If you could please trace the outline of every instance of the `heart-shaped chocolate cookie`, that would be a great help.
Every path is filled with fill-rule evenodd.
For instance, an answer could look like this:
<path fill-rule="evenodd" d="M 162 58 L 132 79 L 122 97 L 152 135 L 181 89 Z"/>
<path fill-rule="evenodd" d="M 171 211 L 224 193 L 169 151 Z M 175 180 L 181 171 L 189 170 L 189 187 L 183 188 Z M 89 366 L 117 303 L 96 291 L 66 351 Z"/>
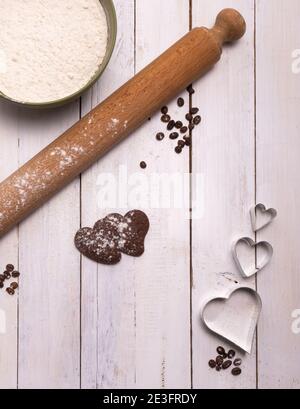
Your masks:
<path fill-rule="evenodd" d="M 276 209 L 272 208 L 267 209 L 264 204 L 260 203 L 250 209 L 250 213 L 252 228 L 253 231 L 256 232 L 261 230 L 270 224 L 277 217 L 277 213 Z"/>
<path fill-rule="evenodd" d="M 273 247 L 267 241 L 263 241 L 256 243 L 250 238 L 244 237 L 234 243 L 232 251 L 234 259 L 239 270 L 243 277 L 248 278 L 260 272 L 264 268 L 268 265 L 272 258 L 273 254 Z M 255 256 L 255 250 L 257 250 L 257 254 Z"/>
<path fill-rule="evenodd" d="M 121 252 L 128 255 L 136 257 L 141 256 L 144 252 L 144 241 L 149 228 L 149 221 L 147 216 L 142 212 L 138 210 L 134 210 L 129 212 L 124 216 L 117 213 L 111 214 L 96 222 L 93 228 L 86 227 L 79 230 L 75 237 L 75 246 L 85 256 L 97 262 L 104 264 L 117 264 L 121 259 Z"/>
<path fill-rule="evenodd" d="M 228 293 L 225 297 L 215 298 L 209 301 L 204 307 L 202 311 L 202 319 L 207 328 L 218 335 L 226 339 L 250 354 L 251 352 L 255 331 L 258 321 L 262 306 L 262 303 L 258 293 L 250 288 L 245 287 L 241 287 Z"/>

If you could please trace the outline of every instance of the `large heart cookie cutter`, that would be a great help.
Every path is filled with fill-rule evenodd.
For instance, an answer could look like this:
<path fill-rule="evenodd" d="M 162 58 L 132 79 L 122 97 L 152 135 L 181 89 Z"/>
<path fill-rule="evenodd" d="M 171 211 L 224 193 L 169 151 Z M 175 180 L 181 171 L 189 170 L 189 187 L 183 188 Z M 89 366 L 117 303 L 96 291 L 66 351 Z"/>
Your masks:
<path fill-rule="evenodd" d="M 277 210 L 273 208 L 271 208 L 267 209 L 264 204 L 260 203 L 250 209 L 250 214 L 252 229 L 255 232 L 259 231 L 266 227 L 267 226 L 272 223 L 272 222 L 277 216 Z M 265 221 L 259 224 L 258 217 L 258 213 L 267 218 L 266 219 Z"/>
<path fill-rule="evenodd" d="M 272 258 L 273 254 L 273 248 L 269 242 L 263 241 L 257 243 L 248 237 L 243 237 L 236 241 L 233 246 L 232 251 L 234 259 L 239 270 L 243 277 L 248 278 L 260 272 L 264 268 L 268 265 Z M 263 252 L 263 256 L 258 255 L 257 261 L 253 256 L 253 260 L 249 262 L 249 260 L 246 264 L 241 261 L 241 257 L 238 254 L 238 247 L 243 244 L 245 244 L 250 248 L 259 250 L 260 248 Z"/>
<path fill-rule="evenodd" d="M 230 291 L 226 295 L 209 300 L 205 305 L 202 311 L 201 316 L 202 320 L 207 328 L 214 333 L 226 339 L 249 354 L 251 353 L 254 336 L 262 307 L 262 302 L 260 297 L 256 291 L 247 287 L 240 287 Z"/>

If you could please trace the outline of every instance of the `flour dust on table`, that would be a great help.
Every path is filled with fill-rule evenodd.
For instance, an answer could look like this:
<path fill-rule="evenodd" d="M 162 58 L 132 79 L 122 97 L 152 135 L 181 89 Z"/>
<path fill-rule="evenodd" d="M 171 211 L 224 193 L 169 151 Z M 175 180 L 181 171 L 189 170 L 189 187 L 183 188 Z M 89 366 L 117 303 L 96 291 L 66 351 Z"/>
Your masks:
<path fill-rule="evenodd" d="M 107 47 L 108 29 L 105 12 L 98 0 L 33 0 L 29 1 L 19 0 L 0 0 L 0 24 L 1 28 L 0 43 L 0 52 L 3 57 L 2 66 L 0 73 L 0 91 L 8 97 L 15 100 L 26 103 L 43 103 L 62 99 L 75 93 L 87 85 L 94 75 L 104 59 Z"/>

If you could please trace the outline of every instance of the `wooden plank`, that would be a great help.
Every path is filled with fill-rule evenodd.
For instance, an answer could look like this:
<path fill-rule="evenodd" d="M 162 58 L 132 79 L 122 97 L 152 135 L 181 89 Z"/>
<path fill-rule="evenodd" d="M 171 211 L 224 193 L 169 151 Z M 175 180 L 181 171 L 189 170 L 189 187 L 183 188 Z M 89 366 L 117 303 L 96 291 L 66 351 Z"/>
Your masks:
<path fill-rule="evenodd" d="M 274 247 L 274 257 L 271 265 L 258 276 L 258 289 L 263 299 L 263 312 L 259 327 L 258 362 L 259 388 L 300 388 L 300 370 L 298 358 L 300 354 L 300 335 L 292 332 L 292 324 L 296 317 L 292 318 L 292 313 L 299 308 L 299 290 L 300 286 L 299 269 L 300 260 L 298 238 L 299 231 L 298 214 L 300 203 L 299 182 L 299 151 L 300 147 L 299 134 L 300 124 L 299 111 L 300 75 L 292 72 L 292 52 L 300 47 L 299 21 L 300 3 L 296 0 L 271 2 L 259 0 L 257 4 L 257 174 L 257 201 L 278 208 L 279 216 L 272 225 L 258 234 L 258 239 L 268 240 Z"/>
<path fill-rule="evenodd" d="M 252 355 L 243 357 L 243 376 L 234 378 L 229 372 L 217 373 L 208 367 L 208 360 L 216 356 L 216 347 L 223 344 L 228 349 L 230 345 L 210 333 L 201 325 L 200 314 L 201 306 L 211 297 L 224 295 L 227 288 L 235 288 L 234 279 L 243 284 L 254 285 L 253 280 L 242 280 L 233 261 L 231 253 L 231 245 L 235 239 L 245 236 L 252 236 L 249 215 L 249 210 L 255 199 L 255 184 L 254 93 L 254 2 L 250 0 L 217 0 L 213 2 L 204 0 L 193 0 L 193 26 L 212 26 L 219 11 L 226 7 L 234 7 L 242 13 L 247 22 L 247 34 L 237 44 L 224 48 L 222 60 L 208 75 L 195 85 L 196 93 L 193 99 L 193 104 L 199 107 L 203 120 L 202 125 L 194 132 L 192 152 L 193 182 L 193 193 L 194 207 L 202 200 L 202 212 L 194 217 L 192 222 L 193 286 L 192 294 L 193 316 L 193 387 L 198 388 L 252 388 L 256 386 L 255 344 Z M 227 279 L 219 272 L 229 272 L 233 274 L 233 281 Z"/>
<path fill-rule="evenodd" d="M 148 164 L 148 170 L 143 174 L 188 170 L 188 153 L 180 157 L 175 155 L 170 140 L 159 146 L 154 136 L 161 126 L 158 115 L 113 151 L 83 177 L 82 202 L 83 225 L 90 225 L 99 218 L 114 210 L 124 213 L 133 208 L 144 208 L 150 219 L 151 229 L 147 238 L 145 255 L 139 259 L 125 257 L 117 267 L 96 266 L 83 258 L 83 365 L 83 385 L 89 387 L 184 387 L 190 385 L 189 304 L 189 232 L 188 209 L 174 210 L 149 209 L 136 201 L 122 203 L 118 202 L 115 206 L 103 208 L 99 200 L 100 187 L 97 188 L 97 178 L 105 172 L 117 178 L 117 188 L 123 183 L 118 177 L 120 171 L 126 171 L 129 179 L 137 173 L 136 177 L 141 177 L 139 163 L 144 159 Z M 157 0 L 151 2 L 136 0 L 136 69 L 140 69 L 189 29 L 189 2 L 181 0 L 172 7 Z M 129 6 L 117 1 L 120 27 L 120 38 L 113 62 L 100 83 L 97 96 L 92 99 L 98 101 L 133 73 L 134 65 L 133 31 L 133 1 Z M 155 202 L 159 193 L 157 189 L 152 192 Z M 144 199 L 150 198 L 144 190 Z M 89 109 L 88 102 L 84 111 Z"/>
<path fill-rule="evenodd" d="M 97 265 L 86 258 L 82 258 L 82 331 L 81 335 L 82 339 L 82 388 L 125 387 L 134 385 L 134 349 L 132 343 L 134 339 L 134 294 L 133 273 L 130 266 L 126 269 L 125 263 L 116 267 L 109 267 Z M 103 76 L 93 88 L 82 98 L 82 115 L 86 113 L 134 75 L 134 0 L 126 1 L 118 0 L 114 2 L 116 8 L 118 20 L 118 36 L 115 50 L 112 59 Z M 99 219 L 105 216 L 115 209 L 104 209 L 98 199 L 100 188 L 98 184 L 99 175 L 106 172 L 116 176 L 118 171 L 117 167 L 119 163 L 127 164 L 128 148 L 127 142 L 107 154 L 100 162 L 96 164 L 82 175 L 82 207 L 81 212 L 82 226 L 91 226 Z"/>
<path fill-rule="evenodd" d="M 20 271 L 22 275 L 20 290 L 19 313 L 19 388 L 78 388 L 80 383 L 80 258 L 73 244 L 74 235 L 79 225 L 79 182 L 75 181 L 20 225 Z M 38 111 L 20 110 L 19 122 L 20 154 L 20 164 L 22 164 L 79 119 L 79 103 L 74 103 L 65 108 L 48 111 Z"/>
<path fill-rule="evenodd" d="M 18 296 L 11 297 L 5 291 L 6 286 L 0 293 L 0 389 L 16 388 L 17 384 L 17 337 L 18 315 Z M 3 180 L 18 167 L 18 124 L 17 119 L 18 110 L 5 102 L 0 102 L 0 133 L 1 155 L 0 179 Z M 0 272 L 2 273 L 7 263 L 13 263 L 17 269 L 18 265 L 18 229 L 16 228 L 4 238 L 0 239 Z"/>
<path fill-rule="evenodd" d="M 151 228 L 147 242 L 147 254 L 137 266 L 135 279 L 136 321 L 136 387 L 156 388 L 177 388 L 190 386 L 190 350 L 189 271 L 189 205 L 185 208 L 163 208 L 163 202 L 158 207 L 152 206 L 147 212 L 150 219 Z M 137 72 L 189 30 L 189 2 L 185 0 L 175 1 L 171 8 L 169 2 L 138 0 L 136 4 L 136 65 Z M 155 139 L 156 132 L 164 128 L 160 121 L 160 114 L 159 113 L 134 135 L 134 160 L 131 164 L 131 171 L 136 172 L 139 160 L 144 160 L 148 163 L 147 176 L 153 174 L 167 178 L 169 175 L 181 178 L 183 172 L 189 171 L 189 159 L 188 150 L 177 156 L 174 152 L 175 143 L 167 139 L 161 146 Z M 147 196 L 149 200 L 162 199 L 163 195 L 158 185 L 153 185 Z M 183 119 L 184 114 L 177 109 L 175 101 L 169 104 L 169 111 L 174 118 Z M 189 193 L 188 185 L 181 193 L 183 201 L 188 204 Z M 179 186 L 174 185 L 174 193 L 178 195 Z"/>

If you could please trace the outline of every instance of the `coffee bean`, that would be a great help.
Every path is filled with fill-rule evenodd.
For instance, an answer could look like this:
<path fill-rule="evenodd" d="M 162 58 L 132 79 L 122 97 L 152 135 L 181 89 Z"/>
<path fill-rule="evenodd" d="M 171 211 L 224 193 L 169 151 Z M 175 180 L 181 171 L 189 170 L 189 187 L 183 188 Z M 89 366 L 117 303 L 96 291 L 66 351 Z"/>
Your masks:
<path fill-rule="evenodd" d="M 191 132 L 195 127 L 191 122 L 188 127 Z"/>
<path fill-rule="evenodd" d="M 220 355 L 224 355 L 226 353 L 225 349 L 221 346 L 220 345 L 217 349 L 217 353 Z"/>
<path fill-rule="evenodd" d="M 1 290 L 4 286 L 4 284 L 1 280 L 0 282 L 0 288 Z"/>
<path fill-rule="evenodd" d="M 237 367 L 233 368 L 231 372 L 233 374 L 231 375 L 238 376 L 242 373 L 242 372 L 241 368 Z"/>
<path fill-rule="evenodd" d="M 178 138 L 179 136 L 180 135 L 176 132 L 174 132 L 170 134 L 169 138 L 172 140 L 174 140 Z"/>
<path fill-rule="evenodd" d="M 208 364 L 209 364 L 209 367 L 213 369 L 214 368 L 216 367 L 216 362 L 214 360 L 210 360 Z"/>
<path fill-rule="evenodd" d="M 178 146 L 176 146 L 175 151 L 177 154 L 183 153 L 182 152 L 182 148 Z"/>
<path fill-rule="evenodd" d="M 15 278 L 19 277 L 20 276 L 20 272 L 17 271 L 13 271 L 12 273 L 12 277 Z"/>
<path fill-rule="evenodd" d="M 180 131 L 182 134 L 186 133 L 188 130 L 189 129 L 185 126 L 181 128 Z"/>
<path fill-rule="evenodd" d="M 185 117 L 188 122 L 189 120 L 189 122 L 193 120 L 193 115 L 189 113 L 187 113 Z"/>
<path fill-rule="evenodd" d="M 217 365 L 222 365 L 224 361 L 223 357 L 220 355 L 218 357 L 217 355 L 216 361 Z"/>
<path fill-rule="evenodd" d="M 6 271 L 3 273 L 5 277 L 5 279 L 10 279 L 11 277 L 11 273 L 7 271 Z"/>
<path fill-rule="evenodd" d="M 140 164 L 140 166 L 142 169 L 146 169 L 147 167 L 147 166 L 146 162 L 142 161 Z"/>
<path fill-rule="evenodd" d="M 235 357 L 236 353 L 234 350 L 229 350 L 228 353 L 228 358 L 231 359 Z"/>
<path fill-rule="evenodd" d="M 14 295 L 15 291 L 11 288 L 9 286 L 6 290 L 6 292 L 10 295 Z"/>
<path fill-rule="evenodd" d="M 184 137 L 186 147 L 187 146 L 191 146 L 191 138 L 189 137 Z"/>
<path fill-rule="evenodd" d="M 1 274 L 0 277 L 0 282 L 3 282 L 6 278 L 4 274 Z"/>
<path fill-rule="evenodd" d="M 190 109 L 190 113 L 193 115 L 197 114 L 199 112 L 199 108 L 196 108 L 194 107 Z"/>
<path fill-rule="evenodd" d="M 175 123 L 175 127 L 178 129 L 181 129 L 183 125 L 184 124 L 180 121 L 178 121 Z"/>
<path fill-rule="evenodd" d="M 179 140 L 178 142 L 178 146 L 182 148 L 185 146 L 185 142 L 183 140 Z"/>
<path fill-rule="evenodd" d="M 161 116 L 161 121 L 164 123 L 168 123 L 170 121 L 171 117 L 169 115 L 165 114 Z"/>
<path fill-rule="evenodd" d="M 195 93 L 195 89 L 194 91 L 193 87 L 191 83 L 187 88 L 186 90 L 187 90 L 190 95 L 193 95 Z"/>
<path fill-rule="evenodd" d="M 199 125 L 200 124 L 202 119 L 201 116 L 197 115 L 199 116 L 197 116 L 193 119 L 193 123 L 196 125 Z"/>
<path fill-rule="evenodd" d="M 227 360 L 222 364 L 222 368 L 225 370 L 229 368 L 232 364 L 232 361 L 231 360 Z"/>
<path fill-rule="evenodd" d="M 6 267 L 6 270 L 10 272 L 14 270 L 14 266 L 12 264 L 8 264 Z"/>
<path fill-rule="evenodd" d="M 174 120 L 170 120 L 167 126 L 167 130 L 171 131 L 175 126 L 175 121 Z"/>
<path fill-rule="evenodd" d="M 160 132 L 158 134 L 157 132 L 156 138 L 158 141 L 162 141 L 163 140 L 165 136 L 164 133 Z"/>
<path fill-rule="evenodd" d="M 164 116 L 165 115 L 168 113 L 168 108 L 169 107 L 165 106 L 161 108 L 161 112 Z"/>
<path fill-rule="evenodd" d="M 217 365 L 216 367 L 216 371 L 218 371 L 218 372 L 222 370 L 220 369 L 222 369 L 220 365 Z"/>
<path fill-rule="evenodd" d="M 185 103 L 184 99 L 180 97 L 179 99 L 178 97 L 177 104 L 179 107 L 183 107 Z"/>
<path fill-rule="evenodd" d="M 236 359 L 235 359 L 233 364 L 235 365 L 233 366 L 241 366 L 242 362 L 242 359 L 238 358 Z"/>
<path fill-rule="evenodd" d="M 14 290 L 18 288 L 18 283 L 14 282 L 13 281 L 10 285 L 10 287 Z"/>

